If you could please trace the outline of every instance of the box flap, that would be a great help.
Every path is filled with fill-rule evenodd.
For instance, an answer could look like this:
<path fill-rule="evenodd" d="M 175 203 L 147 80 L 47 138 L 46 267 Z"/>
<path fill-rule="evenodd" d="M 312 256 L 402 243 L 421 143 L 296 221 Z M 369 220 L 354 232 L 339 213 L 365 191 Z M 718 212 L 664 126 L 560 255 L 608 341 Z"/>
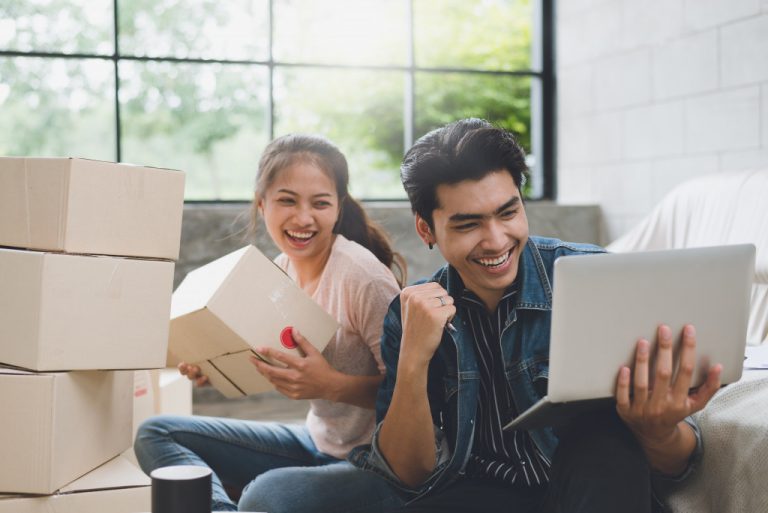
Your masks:
<path fill-rule="evenodd" d="M 245 393 L 239 388 L 226 376 L 220 371 L 209 361 L 198 362 L 197 364 L 200 368 L 203 375 L 207 376 L 210 383 L 215 388 L 227 398 L 236 398 L 245 396 Z"/>
<path fill-rule="evenodd" d="M 146 486 L 151 485 L 151 479 L 123 456 L 118 456 L 78 479 L 60 489 L 58 493 L 62 494 L 67 493 L 75 493 L 102 489 L 125 488 L 129 487 Z"/>
<path fill-rule="evenodd" d="M 170 321 L 168 350 L 169 362 L 197 362 L 214 358 L 220 355 L 238 352 L 248 349 L 248 345 L 206 307 L 190 314 L 175 318 Z"/>
<path fill-rule="evenodd" d="M 54 372 L 38 372 L 16 367 L 0 365 L 0 375 L 15 375 L 19 376 L 40 377 L 49 377 L 58 373 Z"/>
<path fill-rule="evenodd" d="M 179 317 L 204 308 L 210 301 L 248 249 L 247 246 L 213 261 L 190 272 L 186 276 L 173 294 L 171 310 L 171 319 Z"/>
<path fill-rule="evenodd" d="M 257 370 L 250 360 L 251 356 L 257 356 L 253 351 L 245 351 L 239 353 L 221 356 L 209 362 L 220 372 L 244 395 L 249 395 L 263 392 L 273 390 L 272 384 L 261 374 Z"/>

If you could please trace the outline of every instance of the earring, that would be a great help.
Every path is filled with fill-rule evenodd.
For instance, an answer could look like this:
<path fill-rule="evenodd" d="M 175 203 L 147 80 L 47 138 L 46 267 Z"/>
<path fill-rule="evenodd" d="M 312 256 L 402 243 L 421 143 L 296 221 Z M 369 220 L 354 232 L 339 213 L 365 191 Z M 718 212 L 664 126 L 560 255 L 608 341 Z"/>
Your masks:
<path fill-rule="evenodd" d="M 433 250 L 433 243 L 428 243 L 428 246 L 429 250 Z"/>

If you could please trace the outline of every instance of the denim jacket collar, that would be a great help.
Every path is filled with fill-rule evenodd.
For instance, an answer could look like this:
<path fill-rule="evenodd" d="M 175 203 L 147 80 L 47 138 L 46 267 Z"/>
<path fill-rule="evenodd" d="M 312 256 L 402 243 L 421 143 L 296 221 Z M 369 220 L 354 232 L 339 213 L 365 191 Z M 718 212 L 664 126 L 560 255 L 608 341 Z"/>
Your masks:
<path fill-rule="evenodd" d="M 538 249 L 534 243 L 529 240 L 524 249 L 518 265 L 519 287 L 516 304 L 516 309 L 531 309 L 549 311 L 552 306 L 552 287 L 546 273 L 545 266 Z M 453 266 L 447 265 L 438 271 L 433 279 L 445 287 L 449 295 L 455 298 L 461 296 L 465 286 L 458 272 Z"/>

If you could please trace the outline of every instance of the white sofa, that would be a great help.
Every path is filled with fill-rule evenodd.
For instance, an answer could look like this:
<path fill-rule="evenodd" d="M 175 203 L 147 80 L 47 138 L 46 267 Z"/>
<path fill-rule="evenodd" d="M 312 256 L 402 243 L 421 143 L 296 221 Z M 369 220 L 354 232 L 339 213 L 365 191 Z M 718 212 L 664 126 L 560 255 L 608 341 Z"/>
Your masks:
<path fill-rule="evenodd" d="M 646 219 L 628 233 L 608 246 L 609 250 L 618 252 L 706 246 L 750 242 L 757 246 L 756 265 L 747 340 L 749 346 L 768 345 L 768 169 L 705 176 L 686 182 L 670 192 Z M 705 410 L 696 415 L 703 434 L 705 451 L 696 471 L 684 484 L 675 488 L 665 499 L 667 509 L 676 513 L 768 513 L 768 370 L 746 370 L 742 380 L 723 389 L 715 396 Z"/>

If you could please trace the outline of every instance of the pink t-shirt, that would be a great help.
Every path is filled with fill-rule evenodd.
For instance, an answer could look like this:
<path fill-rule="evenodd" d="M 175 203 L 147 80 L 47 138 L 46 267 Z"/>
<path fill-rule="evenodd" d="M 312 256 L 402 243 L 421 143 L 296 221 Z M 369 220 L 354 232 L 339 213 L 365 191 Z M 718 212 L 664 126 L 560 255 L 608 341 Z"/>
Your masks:
<path fill-rule="evenodd" d="M 312 298 L 338 321 L 340 326 L 335 336 L 324 350 L 323 355 L 336 370 L 351 375 L 375 375 L 384 373 L 384 367 L 380 354 L 380 340 L 383 323 L 389 304 L 400 290 L 392 272 L 367 249 L 341 235 L 337 235 L 327 262 Z M 347 404 L 316 399 L 311 401 L 306 423 L 315 444 L 320 451 L 341 459 L 354 447 L 369 442 L 375 426 L 375 411 Z M 286 256 L 282 253 L 274 260 L 292 279 L 296 280 L 295 272 Z"/>

